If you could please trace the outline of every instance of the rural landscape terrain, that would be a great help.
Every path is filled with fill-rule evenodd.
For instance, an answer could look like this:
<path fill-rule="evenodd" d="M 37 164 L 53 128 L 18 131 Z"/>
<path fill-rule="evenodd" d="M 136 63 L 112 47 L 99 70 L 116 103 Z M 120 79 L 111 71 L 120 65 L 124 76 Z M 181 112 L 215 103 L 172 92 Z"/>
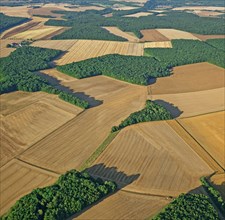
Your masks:
<path fill-rule="evenodd" d="M 109 219 L 198 220 L 225 220 L 225 0 L 70 0 L 21 0 L 17 1 L 1 0 L 0 5 L 0 122 L 1 153 L 0 158 L 0 220 L 18 220 Z"/>

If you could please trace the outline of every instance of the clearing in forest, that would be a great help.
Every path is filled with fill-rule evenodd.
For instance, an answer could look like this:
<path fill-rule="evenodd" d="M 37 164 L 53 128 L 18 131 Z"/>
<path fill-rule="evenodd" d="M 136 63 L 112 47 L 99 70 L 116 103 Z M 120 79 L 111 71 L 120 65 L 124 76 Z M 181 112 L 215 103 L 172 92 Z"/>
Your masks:
<path fill-rule="evenodd" d="M 150 91 L 152 95 L 161 94 L 171 94 L 180 93 L 193 92 L 213 89 L 225 87 L 225 74 L 224 69 L 215 65 L 205 62 L 199 63 L 174 67 L 173 70 L 173 74 L 167 77 L 157 78 L 155 83 L 148 86 Z M 198 83 L 192 83 L 196 81 Z"/>
<path fill-rule="evenodd" d="M 56 96 L 40 92 L 33 93 L 19 92 L 10 93 L 1 95 L 1 141 L 1 166 L 6 163 L 14 157 L 21 153 L 25 150 L 30 146 L 38 141 L 53 131 L 73 118 L 83 110 L 61 100 Z"/>
<path fill-rule="evenodd" d="M 138 13 L 126 15 L 122 17 L 139 17 L 152 15 L 154 13 L 146 12 L 138 12 Z"/>

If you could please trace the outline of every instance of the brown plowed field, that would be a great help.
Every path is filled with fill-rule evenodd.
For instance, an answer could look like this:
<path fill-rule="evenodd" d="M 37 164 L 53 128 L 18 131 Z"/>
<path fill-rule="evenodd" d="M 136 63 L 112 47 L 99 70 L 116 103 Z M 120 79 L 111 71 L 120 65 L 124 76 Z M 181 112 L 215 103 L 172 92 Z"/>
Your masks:
<path fill-rule="evenodd" d="M 161 210 L 165 206 L 169 203 L 169 200 L 162 198 L 146 196 L 133 194 L 126 192 L 119 191 L 115 194 L 108 197 L 96 205 L 88 209 L 75 219 L 97 219 L 95 220 L 102 219 L 112 220 L 119 219 L 135 219 L 133 220 L 141 219 L 145 219 L 153 216 Z"/>
<path fill-rule="evenodd" d="M 225 156 L 224 158 L 225 152 L 225 112 L 223 111 L 221 112 L 213 113 L 205 115 L 189 118 L 187 118 L 179 120 L 179 122 L 185 129 L 189 133 L 193 136 L 195 140 L 197 140 L 204 148 L 220 165 L 222 167 L 225 169 Z"/>
<path fill-rule="evenodd" d="M 1 168 L 0 173 L 1 171 L 0 188 L 1 199 L 0 210 L 0 215 L 6 213 L 9 209 L 18 199 L 27 194 L 31 192 L 34 188 L 43 187 L 54 183 L 58 177 L 58 175 L 29 165 L 18 160 L 14 159 Z"/>
<path fill-rule="evenodd" d="M 217 88 L 219 89 L 214 89 L 202 91 L 184 93 L 172 94 L 149 95 L 148 98 L 154 100 L 162 100 L 168 103 L 174 104 L 174 106 L 178 107 L 183 113 L 179 116 L 182 117 L 188 117 L 193 116 L 220 111 L 224 110 L 225 106 L 225 98 L 224 96 L 225 92 L 224 88 Z M 171 110 L 173 108 L 167 107 Z"/>
<path fill-rule="evenodd" d="M 58 60 L 55 62 L 59 65 L 62 65 L 87 59 L 105 55 L 108 54 L 116 54 L 114 53 L 125 55 L 142 56 L 144 51 L 144 46 L 143 44 L 124 42 L 109 41 L 87 40 L 77 40 L 77 42 L 70 48 L 68 53 L 67 53 L 62 57 Z"/>
<path fill-rule="evenodd" d="M 126 39 L 130 42 L 139 42 L 139 39 L 136 37 L 130 34 L 123 31 L 116 27 L 102 27 L 107 30 L 111 33 L 115 35 Z"/>
<path fill-rule="evenodd" d="M 143 42 L 149 42 L 147 41 L 155 42 L 160 41 L 158 42 L 165 41 L 169 41 L 169 39 L 156 30 L 154 29 L 148 29 L 144 30 L 141 30 L 141 33 L 143 36 L 140 41 Z"/>
<path fill-rule="evenodd" d="M 167 77 L 157 78 L 156 83 L 149 85 L 152 94 L 156 95 L 157 94 L 169 94 L 182 93 L 199 91 L 220 88 L 225 87 L 225 71 L 223 68 L 204 62 L 205 63 L 200 63 L 181 66 L 173 68 L 173 74 Z"/>
<path fill-rule="evenodd" d="M 103 104 L 96 106 L 85 111 L 78 116 L 43 139 L 21 155 L 20 158 L 30 163 L 38 165 L 60 172 L 64 172 L 72 168 L 79 168 L 84 161 L 89 157 L 104 140 L 108 135 L 112 126 L 118 124 L 131 113 L 141 109 L 144 107 L 146 98 L 146 88 L 140 86 L 132 85 L 101 76 L 97 78 L 95 77 L 91 77 L 85 86 L 88 86 L 87 91 L 85 88 L 78 91 L 79 85 L 73 86 L 82 96 L 82 91 L 87 95 L 103 100 Z M 78 80 L 73 83 L 80 82 L 80 88 L 82 88 L 84 84 L 84 80 Z M 102 98 L 99 96 L 94 97 L 97 94 L 102 94 Z M 54 152 L 54 158 L 51 153 L 51 152 Z"/>
<path fill-rule="evenodd" d="M 113 180 L 120 186 L 126 190 L 138 193 L 166 196 L 178 196 L 180 193 L 187 192 L 198 187 L 200 184 L 199 178 L 202 176 L 211 174 L 213 171 L 191 148 L 170 126 L 166 121 L 161 122 L 152 122 L 135 125 L 122 130 L 113 141 L 94 163 L 95 165 L 87 171 L 97 177 Z M 141 175 L 130 184 L 131 177 L 125 177 L 119 172 L 123 172 L 127 175 Z M 115 167 L 118 171 L 114 174 L 104 167 Z"/>
<path fill-rule="evenodd" d="M 15 92 L 17 93 L 12 93 L 1 95 L 1 140 L 1 166 L 8 162 L 8 161 L 25 150 L 30 146 L 50 133 L 65 123 L 73 118 L 83 110 L 60 100 L 55 96 L 42 93 L 38 93 L 33 95 L 24 96 L 22 92 Z"/>

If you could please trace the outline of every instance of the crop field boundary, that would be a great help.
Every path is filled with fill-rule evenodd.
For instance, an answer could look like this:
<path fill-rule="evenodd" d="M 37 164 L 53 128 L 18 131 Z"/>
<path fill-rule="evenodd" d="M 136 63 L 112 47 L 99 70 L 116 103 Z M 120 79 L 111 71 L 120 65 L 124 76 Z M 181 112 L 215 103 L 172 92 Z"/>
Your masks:
<path fill-rule="evenodd" d="M 179 122 L 180 121 L 176 119 L 174 120 L 178 123 L 176 124 L 181 127 L 185 133 L 191 137 L 197 144 L 194 148 L 191 143 L 189 145 L 200 157 L 201 158 L 214 170 L 219 172 L 223 172 L 225 171 L 224 169 L 213 157 L 198 141 L 195 137 L 193 137 L 191 133 Z M 173 130 L 175 126 L 169 123 L 169 124 Z M 187 143 L 188 139 L 187 141 L 188 138 L 183 137 L 185 142 Z M 177 132 L 177 128 L 175 131 Z M 197 145 L 199 146 L 197 149 Z M 179 132 L 178 135 L 180 135 Z M 203 153 L 204 155 L 204 156 L 202 155 Z M 210 164 L 209 162 L 210 160 Z"/>
<path fill-rule="evenodd" d="M 100 155 L 109 145 L 110 144 L 111 144 L 120 131 L 115 131 L 117 132 L 110 133 L 108 136 L 103 142 L 92 154 L 81 166 L 79 170 L 82 171 L 91 166 L 93 163 Z"/>

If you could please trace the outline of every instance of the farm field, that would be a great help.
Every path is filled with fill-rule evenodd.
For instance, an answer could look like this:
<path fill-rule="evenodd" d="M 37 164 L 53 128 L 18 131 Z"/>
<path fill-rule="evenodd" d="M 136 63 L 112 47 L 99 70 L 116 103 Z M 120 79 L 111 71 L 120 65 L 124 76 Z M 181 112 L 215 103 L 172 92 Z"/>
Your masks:
<path fill-rule="evenodd" d="M 82 95 L 87 95 L 103 101 L 103 103 L 93 108 L 88 109 L 75 118 L 46 137 L 33 146 L 23 154 L 20 155 L 20 158 L 30 163 L 37 165 L 59 172 L 64 172 L 72 168 L 79 168 L 83 162 L 87 159 L 104 140 L 108 135 L 113 125 L 117 125 L 131 113 L 139 110 L 144 107 L 146 98 L 146 88 L 140 86 L 132 85 L 105 77 L 99 76 L 97 81 L 97 77 L 91 77 L 90 79 L 78 80 L 73 83 L 80 83 L 80 88 L 85 84 L 85 80 L 89 80 L 86 86 L 88 86 L 87 90 L 84 89 L 78 90 L 79 85 L 74 86 L 74 89 Z M 98 96 L 93 96 L 97 93 L 101 93 L 102 97 Z M 54 152 L 54 156 L 53 158 L 50 152 Z"/>
<path fill-rule="evenodd" d="M 224 93 L 225 95 L 224 87 L 222 88 L 214 89 L 194 92 L 167 94 L 150 95 L 147 97 L 153 100 L 159 100 L 166 108 L 171 109 L 172 113 L 175 117 L 176 113 L 173 112 L 173 107 L 171 107 L 168 103 L 172 104 L 177 107 L 179 108 L 181 114 L 177 116 L 181 118 L 194 116 L 219 111 L 223 111 L 224 109 L 225 104 L 224 99 L 225 101 Z"/>
<path fill-rule="evenodd" d="M 145 16 L 152 15 L 152 13 L 148 12 L 138 12 L 138 13 L 126 15 L 123 17 L 140 17 Z"/>
<path fill-rule="evenodd" d="M 221 194 L 223 199 L 225 199 L 225 173 L 220 173 L 213 175 L 210 179 L 210 181 L 213 185 Z"/>
<path fill-rule="evenodd" d="M 199 39 L 203 41 L 210 39 L 221 39 L 225 38 L 225 35 L 206 35 L 192 34 L 195 36 Z"/>
<path fill-rule="evenodd" d="M 62 101 L 55 96 L 44 93 L 39 92 L 35 93 L 15 92 L 13 93 L 5 94 L 1 95 L 1 149 L 2 147 L 1 156 L 1 166 L 5 164 L 14 157 L 21 153 L 25 150 L 30 146 L 44 137 L 59 127 L 73 118 L 82 111 L 81 109 L 69 104 Z"/>
<path fill-rule="evenodd" d="M 76 219 L 136 219 L 145 219 L 154 215 L 162 209 L 165 206 L 170 202 L 163 198 L 146 196 L 129 193 L 127 192 L 120 191 L 108 197 L 96 205 L 88 209 L 83 213 L 76 217 Z"/>
<path fill-rule="evenodd" d="M 179 122 L 190 135 L 202 146 L 220 165 L 222 167 L 225 169 L 225 157 L 224 159 L 225 151 L 224 147 L 225 141 L 225 126 L 224 122 L 225 118 L 225 112 L 223 111 L 221 112 L 213 113 L 195 117 L 182 119 L 178 120 Z"/>
<path fill-rule="evenodd" d="M 201 10 L 206 11 L 204 10 L 211 11 L 223 11 L 221 12 L 225 11 L 225 7 L 221 7 L 207 6 L 185 6 L 183 7 L 179 7 L 171 9 L 176 11 L 191 10 Z"/>
<path fill-rule="evenodd" d="M 128 33 L 123 31 L 116 27 L 102 27 L 107 30 L 111 33 L 117 36 L 118 36 L 122 37 L 126 39 L 130 42 L 139 42 L 139 38 L 138 38 L 134 35 L 132 35 Z"/>
<path fill-rule="evenodd" d="M 20 198 L 30 192 L 35 188 L 39 187 L 43 187 L 54 183 L 58 179 L 58 175 L 29 165 L 18 160 L 14 159 L 5 165 L 6 166 L 1 167 L 1 177 L 0 181 L 1 187 L 0 189 L 1 195 L 0 215 L 6 213 L 13 204 Z"/>
<path fill-rule="evenodd" d="M 156 30 L 154 29 L 145 29 L 147 30 L 142 30 L 140 31 L 143 36 L 140 41 L 142 42 L 146 42 L 151 41 L 155 42 L 160 41 L 158 42 L 165 41 L 169 41 L 169 39 Z"/>
<path fill-rule="evenodd" d="M 225 14 L 223 12 L 209 11 L 202 11 L 204 10 L 200 11 L 202 10 L 198 11 L 196 10 L 194 11 L 193 12 L 193 13 L 201 17 L 215 17 Z"/>
<path fill-rule="evenodd" d="M 25 17 L 30 18 L 31 16 L 28 12 L 29 8 L 26 6 L 9 7 L 7 7 L 9 6 L 1 6 L 1 13 L 3 13 L 8 16 L 14 16 L 16 15 L 18 17 Z"/>
<path fill-rule="evenodd" d="M 166 121 L 158 122 L 160 121 L 137 124 L 123 129 L 111 143 L 104 152 L 100 155 L 91 168 L 87 170 L 91 175 L 105 179 L 109 179 L 114 181 L 121 187 L 125 187 L 121 190 L 137 193 L 164 196 L 177 196 L 181 193 L 186 192 L 196 188 L 200 185 L 199 178 L 204 175 L 211 174 L 213 171 L 191 148 L 170 126 Z M 122 172 L 128 175 L 136 175 L 139 177 L 132 182 L 132 178 L 123 176 L 120 172 Z M 102 169 L 105 167 L 114 167 L 118 170 L 116 174 L 106 169 Z"/>
<path fill-rule="evenodd" d="M 15 51 L 17 49 L 13 48 L 7 48 L 7 44 L 14 43 L 12 42 L 16 43 L 20 43 L 22 41 L 20 40 L 4 40 L 0 39 L 0 58 L 9 56 L 11 52 Z"/>
<path fill-rule="evenodd" d="M 148 42 L 144 43 L 144 48 L 172 48 L 172 43 L 169 41 L 164 41 L 162 42 Z"/>
<path fill-rule="evenodd" d="M 57 65 L 62 65 L 87 59 L 105 55 L 108 54 L 119 53 L 117 54 L 125 55 L 142 56 L 144 51 L 144 46 L 143 44 L 124 42 L 107 41 L 89 40 L 77 40 L 77 42 L 70 48 L 68 53 L 67 53 L 58 60 L 56 61 Z"/>
<path fill-rule="evenodd" d="M 150 91 L 152 95 L 161 94 L 171 94 L 180 93 L 193 92 L 213 89 L 225 87 L 225 72 L 223 68 L 214 65 L 206 62 L 202 62 L 204 63 L 199 63 L 174 67 L 172 75 L 167 77 L 157 78 L 155 83 L 148 86 Z M 150 43 L 144 43 L 147 44 L 152 44 Z M 197 82 L 199 83 L 192 83 Z"/>

